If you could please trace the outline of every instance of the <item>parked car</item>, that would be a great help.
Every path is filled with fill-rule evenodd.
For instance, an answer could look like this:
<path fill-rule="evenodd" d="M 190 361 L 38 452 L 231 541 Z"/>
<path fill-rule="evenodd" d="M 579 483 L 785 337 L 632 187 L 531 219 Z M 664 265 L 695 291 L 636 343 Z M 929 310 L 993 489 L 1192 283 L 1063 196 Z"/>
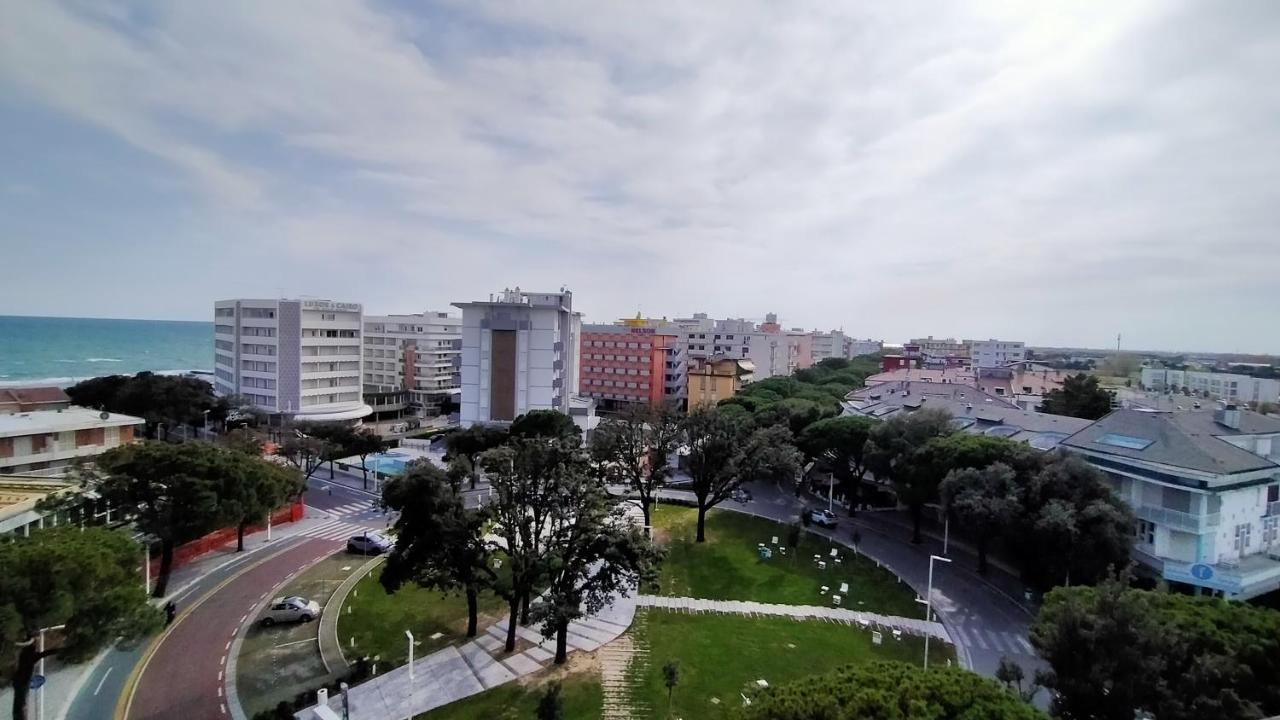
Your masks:
<path fill-rule="evenodd" d="M 823 509 L 813 509 L 809 511 L 809 519 L 812 524 L 830 528 L 837 525 L 838 519 L 835 513 L 829 510 Z"/>
<path fill-rule="evenodd" d="M 360 535 L 352 536 L 347 542 L 347 552 L 363 554 L 378 554 L 389 552 L 394 545 L 392 539 L 380 533 L 374 532 L 369 532 Z"/>
<path fill-rule="evenodd" d="M 296 596 L 289 597 L 275 598 L 261 622 L 265 626 L 270 626 L 278 623 L 295 622 L 308 622 L 320 616 L 320 608 L 317 602 Z"/>
<path fill-rule="evenodd" d="M 736 488 L 731 495 L 732 500 L 739 503 L 747 503 L 753 501 L 753 496 L 748 490 L 741 488 Z"/>

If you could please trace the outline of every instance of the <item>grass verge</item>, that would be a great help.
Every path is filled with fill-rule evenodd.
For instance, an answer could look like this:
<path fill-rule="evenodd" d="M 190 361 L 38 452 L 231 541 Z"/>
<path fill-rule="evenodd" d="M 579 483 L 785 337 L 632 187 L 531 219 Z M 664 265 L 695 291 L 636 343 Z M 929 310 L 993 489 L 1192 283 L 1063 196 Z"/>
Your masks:
<path fill-rule="evenodd" d="M 602 716 L 603 698 L 599 673 L 591 668 L 566 675 L 540 673 L 538 682 L 525 684 L 514 682 L 497 687 L 418 716 L 414 720 L 530 720 L 536 717 L 535 712 L 538 702 L 549 683 L 558 678 L 562 682 L 563 720 L 597 720 Z"/>
<path fill-rule="evenodd" d="M 788 525 L 735 512 L 711 510 L 707 516 L 706 543 L 695 543 L 696 509 L 662 504 L 655 512 L 654 523 L 667 554 L 660 571 L 658 592 L 665 595 L 803 605 L 829 605 L 829 595 L 820 594 L 819 587 L 825 584 L 834 590 L 843 582 L 850 586 L 843 600 L 843 607 L 891 615 L 914 617 L 922 615 L 913 590 L 891 573 L 862 556 L 855 556 L 852 550 L 820 536 L 803 533 L 799 547 L 788 549 L 785 557 L 775 552 L 770 560 L 761 560 L 757 548 L 758 542 L 769 544 L 775 535 L 783 545 L 787 544 Z M 827 569 L 819 569 L 812 556 L 819 553 L 827 563 Z M 835 547 L 843 561 L 837 566 L 828 555 Z"/>

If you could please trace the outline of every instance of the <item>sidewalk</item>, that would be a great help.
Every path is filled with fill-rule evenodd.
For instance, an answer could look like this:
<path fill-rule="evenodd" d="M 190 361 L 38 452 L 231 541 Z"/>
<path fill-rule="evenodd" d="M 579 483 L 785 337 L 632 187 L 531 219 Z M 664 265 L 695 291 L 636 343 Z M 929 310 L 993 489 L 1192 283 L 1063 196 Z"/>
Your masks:
<path fill-rule="evenodd" d="M 694 598 L 641 595 L 636 598 L 636 606 L 697 612 L 708 612 L 726 614 L 781 616 L 802 620 L 828 620 L 868 628 L 883 628 L 892 631 L 900 631 L 919 636 L 928 636 L 945 642 L 954 643 L 943 624 L 919 619 L 884 615 L 838 607 L 758 603 L 753 601 L 714 600 Z"/>
<path fill-rule="evenodd" d="M 517 636 L 528 649 L 509 655 L 502 653 L 508 625 L 505 620 L 491 626 L 476 638 L 459 646 L 449 646 L 414 662 L 411 670 L 407 664 L 349 689 L 349 720 L 381 720 L 411 717 L 546 668 L 554 660 L 555 640 L 543 638 L 536 627 L 517 627 Z M 568 637 L 569 650 L 591 652 L 622 635 L 630 625 L 638 602 L 628 595 L 620 595 L 598 613 L 570 623 Z M 343 699 L 340 695 L 330 699 L 327 706 L 315 706 L 294 714 L 298 720 L 330 720 L 343 717 Z"/>

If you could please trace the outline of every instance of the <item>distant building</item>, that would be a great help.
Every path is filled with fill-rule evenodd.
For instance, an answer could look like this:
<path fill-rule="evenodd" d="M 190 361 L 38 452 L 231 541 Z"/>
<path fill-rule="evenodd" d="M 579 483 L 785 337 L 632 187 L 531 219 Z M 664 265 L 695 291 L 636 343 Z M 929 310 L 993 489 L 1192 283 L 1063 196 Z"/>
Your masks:
<path fill-rule="evenodd" d="M 750 360 L 727 357 L 706 359 L 697 359 L 691 362 L 688 374 L 688 405 L 689 409 L 705 405 L 714 405 L 720 401 L 736 395 L 744 385 L 753 381 L 754 365 Z"/>
<path fill-rule="evenodd" d="M 658 406 L 665 404 L 676 406 L 685 398 L 686 389 L 687 358 L 685 354 L 683 332 L 671 323 L 637 318 L 610 325 L 596 324 L 581 326 L 579 395 L 595 399 L 600 410 L 617 410 L 636 405 Z"/>
<path fill-rule="evenodd" d="M 571 292 L 563 289 L 559 292 L 539 293 L 522 291 L 518 288 L 491 295 L 487 301 L 453 303 L 462 311 L 461 377 L 461 423 L 464 428 L 479 423 L 508 423 L 520 415 L 533 410 L 548 409 L 570 414 L 573 396 L 580 384 L 579 366 L 581 318 L 573 309 Z"/>
<path fill-rule="evenodd" d="M 214 303 L 214 386 L 219 395 L 237 395 L 264 412 L 306 422 L 354 421 L 369 415 L 373 410 L 362 401 L 362 308 L 361 304 L 318 300 L 232 299 Z"/>
<path fill-rule="evenodd" d="M 1166 412 L 1120 409 L 1064 440 L 1061 446 L 1080 455 L 1108 475 L 1117 493 L 1129 503 L 1138 519 L 1134 541 L 1135 559 L 1159 578 L 1230 598 L 1248 599 L 1280 588 L 1280 420 L 1229 405 L 1219 410 Z"/>
<path fill-rule="evenodd" d="M 107 450 L 132 442 L 146 424 L 142 418 L 79 407 L 69 407 L 63 409 L 0 413 L 0 472 L 8 474 L 38 472 L 65 468 L 80 460 L 91 458 Z"/>
<path fill-rule="evenodd" d="M 1175 393 L 1185 391 L 1206 398 L 1238 403 L 1280 402 L 1280 380 L 1254 377 L 1247 375 L 1158 368 L 1142 368 L 1141 383 L 1144 388 L 1157 392 Z"/>
<path fill-rule="evenodd" d="M 926 361 L 933 360 L 942 360 L 948 358 L 970 358 L 970 349 L 968 343 L 951 338 L 935 339 L 932 335 L 925 338 L 910 339 L 909 344 L 918 346 Z"/>
<path fill-rule="evenodd" d="M 798 369 L 809 367 L 813 364 L 813 337 L 810 332 L 800 329 L 784 331 L 773 313 L 767 314 L 764 322 L 758 325 L 742 318 L 718 320 L 711 319 L 703 312 L 688 318 L 677 318 L 671 322 L 683 330 L 689 359 L 705 359 L 713 357 L 728 357 L 750 359 L 755 367 L 754 373 L 757 379 L 789 375 Z"/>
<path fill-rule="evenodd" d="M 378 413 L 408 410 L 421 416 L 436 416 L 447 400 L 456 403 L 460 394 L 461 318 L 437 311 L 414 314 L 364 317 L 364 371 L 363 384 L 366 402 Z"/>
<path fill-rule="evenodd" d="M 1027 410 L 1038 410 L 1048 392 L 1061 388 L 1066 378 L 1075 373 L 1028 361 L 1009 363 L 1001 367 L 975 368 L 978 386 L 985 391 L 1000 397 L 1011 398 L 1020 407 Z"/>
<path fill-rule="evenodd" d="M 62 388 L 49 386 L 27 387 L 0 388 L 0 413 L 20 412 L 64 409 L 71 406 L 71 400 Z"/>
<path fill-rule="evenodd" d="M 880 353 L 883 349 L 883 341 L 867 339 L 863 340 L 854 339 L 850 340 L 848 355 L 851 358 Z"/>
<path fill-rule="evenodd" d="M 976 377 L 973 371 L 965 368 L 901 368 L 879 373 L 866 378 L 865 385 L 869 387 L 885 383 L 902 382 L 914 382 L 961 385 L 972 387 L 976 389 Z"/>
<path fill-rule="evenodd" d="M 7 536 L 28 536 L 34 530 L 79 521 L 81 513 L 92 512 L 95 502 L 71 512 L 50 512 L 40 507 L 41 501 L 60 494 L 70 492 L 78 487 L 77 483 L 63 478 L 0 474 L 0 542 Z"/>
<path fill-rule="evenodd" d="M 1026 360 L 1026 345 L 1022 342 L 991 339 L 989 340 L 965 340 L 964 342 L 969 348 L 969 356 L 974 367 L 982 368 L 999 367 Z"/>

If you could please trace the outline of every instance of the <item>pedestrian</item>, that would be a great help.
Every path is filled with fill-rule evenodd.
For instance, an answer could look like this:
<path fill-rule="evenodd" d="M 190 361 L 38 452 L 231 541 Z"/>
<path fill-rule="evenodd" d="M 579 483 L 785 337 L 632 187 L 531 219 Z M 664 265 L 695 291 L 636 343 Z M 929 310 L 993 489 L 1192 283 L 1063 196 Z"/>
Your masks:
<path fill-rule="evenodd" d="M 166 617 L 166 626 L 172 623 L 176 616 L 177 609 L 175 601 L 170 600 L 165 606 L 164 610 Z"/>

